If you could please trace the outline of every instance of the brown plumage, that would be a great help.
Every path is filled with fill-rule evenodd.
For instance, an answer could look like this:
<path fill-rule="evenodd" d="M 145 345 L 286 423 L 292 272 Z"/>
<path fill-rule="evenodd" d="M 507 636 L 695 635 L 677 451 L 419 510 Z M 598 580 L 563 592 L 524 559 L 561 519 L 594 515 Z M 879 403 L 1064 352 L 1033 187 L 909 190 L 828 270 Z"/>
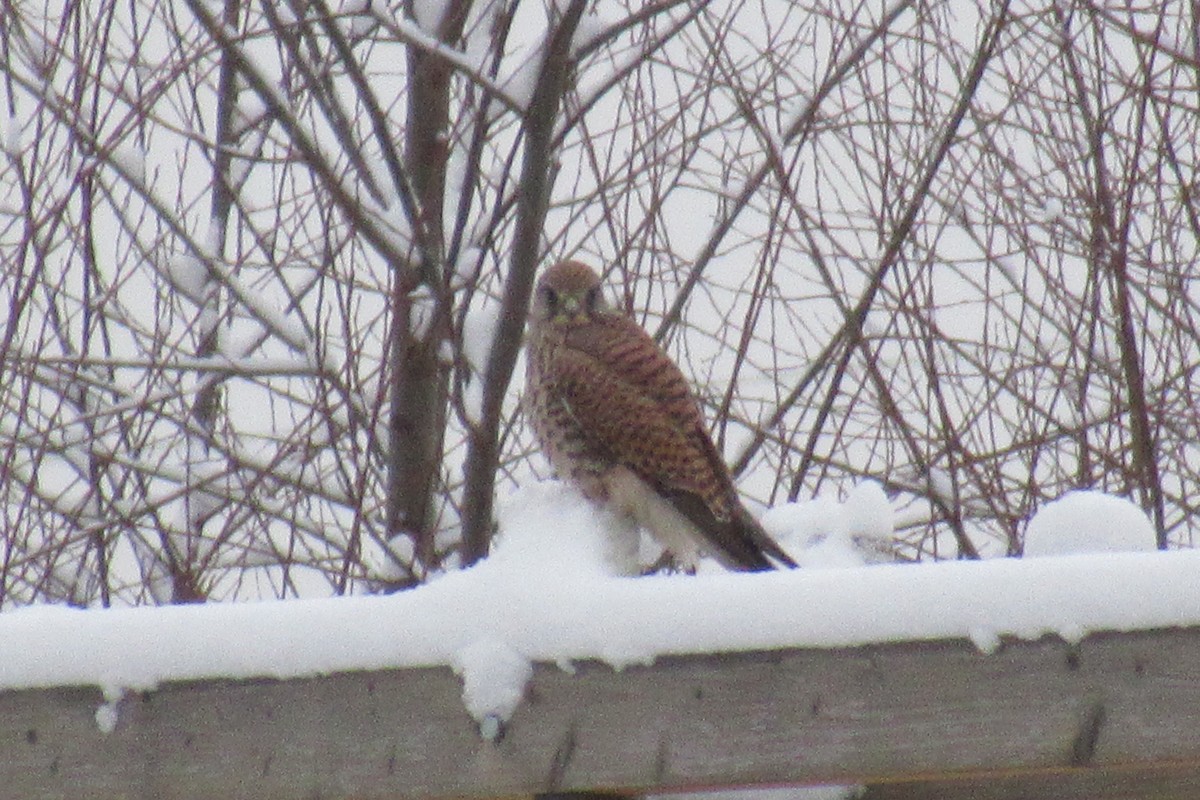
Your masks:
<path fill-rule="evenodd" d="M 597 273 L 579 262 L 565 261 L 548 268 L 538 283 L 531 319 L 528 345 L 526 402 L 537 438 L 556 471 L 592 501 L 605 505 L 649 531 L 683 566 L 692 566 L 700 553 L 710 555 L 731 570 L 767 570 L 778 564 L 796 566 L 742 505 L 726 467 L 708 435 L 700 407 L 680 369 L 635 321 L 605 305 Z"/>

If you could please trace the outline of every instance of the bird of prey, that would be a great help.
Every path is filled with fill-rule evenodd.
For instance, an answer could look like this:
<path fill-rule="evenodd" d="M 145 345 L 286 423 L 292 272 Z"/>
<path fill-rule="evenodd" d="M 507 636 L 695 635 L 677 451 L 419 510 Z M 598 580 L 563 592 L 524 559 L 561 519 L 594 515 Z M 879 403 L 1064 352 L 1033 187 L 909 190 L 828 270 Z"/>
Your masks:
<path fill-rule="evenodd" d="M 650 532 L 679 567 L 691 570 L 700 556 L 709 555 L 730 570 L 756 571 L 796 565 L 741 503 L 728 471 L 707 432 L 699 404 L 678 366 L 634 320 L 606 304 L 598 274 L 578 261 L 562 261 L 546 270 L 537 284 L 528 335 L 526 404 L 540 446 L 559 476 L 575 486 L 585 497 Z"/>

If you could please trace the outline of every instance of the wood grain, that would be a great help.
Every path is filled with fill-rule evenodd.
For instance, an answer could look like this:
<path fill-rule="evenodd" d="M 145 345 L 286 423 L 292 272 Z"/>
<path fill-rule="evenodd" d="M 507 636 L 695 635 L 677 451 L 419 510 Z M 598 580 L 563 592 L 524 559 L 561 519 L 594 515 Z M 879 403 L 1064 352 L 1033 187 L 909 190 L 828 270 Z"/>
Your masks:
<path fill-rule="evenodd" d="M 983 655 L 966 641 L 891 644 L 840 650 L 794 650 L 661 658 L 654 666 L 615 671 L 600 663 L 580 663 L 573 674 L 538 664 L 525 699 L 498 743 L 483 742 L 462 706 L 460 681 L 447 667 L 344 674 L 306 680 L 180 683 L 121 700 L 116 730 L 103 734 L 94 716 L 103 699 L 95 687 L 0 692 L 0 798 L 163 798 L 374 798 L 503 795 L 572 790 L 661 791 L 708 787 L 833 783 L 867 784 L 869 800 L 915 800 L 919 798 L 1179 798 L 1200 796 L 1200 629 L 1095 635 L 1074 646 L 1052 638 L 1034 642 L 1005 641 L 997 652 Z"/>

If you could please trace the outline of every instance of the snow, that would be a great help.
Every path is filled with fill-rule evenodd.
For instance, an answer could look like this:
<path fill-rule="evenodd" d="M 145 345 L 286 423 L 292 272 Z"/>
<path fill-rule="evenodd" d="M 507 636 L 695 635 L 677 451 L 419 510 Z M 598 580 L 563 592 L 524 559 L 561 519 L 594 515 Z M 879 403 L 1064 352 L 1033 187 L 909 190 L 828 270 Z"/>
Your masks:
<path fill-rule="evenodd" d="M 456 652 L 452 664 L 453 670 L 463 678 L 463 701 L 468 712 L 480 725 L 481 734 L 487 739 L 494 740 L 500 735 L 503 722 L 510 718 L 524 696 L 525 687 L 532 674 L 532 663 L 500 639 L 488 636 L 475 641 Z"/>
<path fill-rule="evenodd" d="M 288 26 L 295 25 L 298 21 L 297 17 L 293 14 L 290 6 L 286 3 L 276 4 L 276 13 L 282 25 Z"/>
<path fill-rule="evenodd" d="M 19 157 L 24 149 L 24 136 L 23 127 L 19 118 L 15 115 L 9 115 L 6 121 L 2 143 L 2 149 L 5 154 L 14 159 Z"/>
<path fill-rule="evenodd" d="M 482 64 L 488 53 L 487 46 L 474 46 L 469 53 L 448 46 L 430 32 L 434 28 L 427 28 L 420 22 L 426 12 L 420 8 L 414 8 L 416 22 L 406 18 L 393 16 L 386 3 L 371 3 L 371 11 L 377 21 L 392 35 L 404 42 L 434 53 L 472 76 L 473 81 L 487 88 L 489 92 L 501 100 L 509 110 L 518 110 L 522 108 L 503 88 L 492 81 L 483 70 Z M 438 26 L 444 6 L 438 2 L 427 8 L 436 8 Z"/>
<path fill-rule="evenodd" d="M 235 604 L 99 610 L 38 606 L 0 613 L 0 690 L 79 684 L 100 686 L 106 697 L 95 718 L 103 731 L 116 725 L 122 692 L 153 688 L 161 682 L 212 678 L 299 677 L 346 671 L 444 665 L 462 674 L 464 703 L 484 734 L 495 736 L 520 702 L 534 662 L 570 669 L 574 660 L 599 659 L 618 669 L 672 654 L 806 647 L 827 648 L 913 640 L 970 639 L 983 653 L 993 651 L 1006 636 L 1032 640 L 1052 634 L 1074 642 L 1094 631 L 1127 631 L 1200 624 L 1200 595 L 1192 587 L 1200 565 L 1200 551 L 1113 553 L 1108 539 L 1113 525 L 1147 529 L 1118 499 L 1094 493 L 1077 493 L 1049 506 L 1038 517 L 1067 540 L 1079 542 L 1096 532 L 1107 551 L 1036 559 L 857 565 L 872 560 L 855 541 L 878 542 L 890 531 L 891 508 L 877 483 L 859 485 L 840 504 L 822 500 L 772 510 L 764 522 L 800 560 L 824 567 L 761 573 L 709 572 L 623 578 L 610 550 L 614 520 L 561 483 L 545 482 L 524 487 L 499 503 L 500 528 L 493 555 L 473 568 L 441 575 L 403 594 Z"/>
<path fill-rule="evenodd" d="M 481 270 L 481 262 L 484 257 L 484 252 L 476 246 L 469 245 L 462 248 L 452 265 L 453 271 L 453 276 L 451 285 L 452 289 L 456 290 L 477 284 Z"/>
<path fill-rule="evenodd" d="M 935 497 L 948 506 L 953 507 L 955 503 L 954 483 L 950 474 L 941 468 L 930 467 L 928 471 L 929 488 Z"/>
<path fill-rule="evenodd" d="M 1058 224 L 1064 221 L 1065 217 L 1065 210 L 1062 201 L 1057 198 L 1047 198 L 1043 205 L 1043 222 L 1050 225 Z"/>
<path fill-rule="evenodd" d="M 140 186 L 144 186 L 146 182 L 146 162 L 147 154 L 145 150 L 138 146 L 122 145 L 112 149 L 108 156 L 109 162 L 116 167 L 122 176 Z"/>
<path fill-rule="evenodd" d="M 105 701 L 96 709 L 95 716 L 98 729 L 103 733 L 107 734 L 113 732 L 119 719 L 119 705 L 125 694 L 124 689 L 119 686 L 102 686 L 101 690 Z"/>
<path fill-rule="evenodd" d="M 499 86 L 519 109 L 528 109 L 539 79 L 542 63 L 542 52 L 536 48 L 529 48 L 504 62 L 512 65 L 511 69 L 496 80 Z"/>
<path fill-rule="evenodd" d="M 409 330 L 414 338 L 423 339 L 429 335 L 436 308 L 436 299 L 431 289 L 426 284 L 421 284 L 411 291 L 409 295 L 410 306 L 409 317 Z"/>
<path fill-rule="evenodd" d="M 421 29 L 428 33 L 436 35 L 440 27 L 447 5 L 441 0 L 415 0 L 412 4 L 412 13 L 414 19 Z"/>
<path fill-rule="evenodd" d="M 486 368 L 502 306 L 498 300 L 487 294 L 480 293 L 474 305 L 463 321 L 463 352 L 473 372 L 481 375 Z"/>
<path fill-rule="evenodd" d="M 209 276 L 207 267 L 202 260 L 192 255 L 180 253 L 172 256 L 166 260 L 164 273 L 171 285 L 185 297 L 198 305 L 203 303 Z"/>
<path fill-rule="evenodd" d="M 1072 553 L 1085 553 L 1153 551 L 1156 547 L 1156 536 L 1153 524 L 1141 508 L 1127 499 L 1093 491 L 1068 492 L 1057 500 L 1043 506 L 1030 521 L 1026 531 L 1023 552 L 1026 557 L 1054 556 Z"/>
<path fill-rule="evenodd" d="M 375 23 L 371 9 L 372 4 L 371 0 L 347 0 L 340 8 L 339 13 L 347 17 L 351 17 L 349 31 L 352 36 L 359 37 L 367 35 Z"/>
<path fill-rule="evenodd" d="M 464 383 L 464 411 L 472 424 L 477 424 L 482 417 L 483 391 L 484 383 L 483 376 L 487 366 L 502 306 L 498 300 L 485 293 L 479 293 L 462 324 L 462 343 L 463 353 L 471 372 L 470 379 Z"/>
<path fill-rule="evenodd" d="M 238 94 L 234 114 L 232 135 L 235 140 L 240 138 L 261 123 L 269 115 L 269 108 L 258 93 L 250 91 L 245 91 Z"/>
<path fill-rule="evenodd" d="M 842 505 L 823 497 L 804 503 L 791 503 L 776 507 L 764 514 L 761 521 L 766 530 L 790 552 L 801 567 L 810 568 L 852 567 L 892 560 L 890 538 L 894 529 L 893 511 L 882 488 L 876 481 L 866 481 L 853 488 Z"/>
<path fill-rule="evenodd" d="M 576 29 L 573 34 L 570 48 L 571 54 L 575 56 L 594 42 L 601 40 L 619 21 L 613 18 L 607 13 L 603 13 L 599 7 L 593 7 L 581 16 Z"/>

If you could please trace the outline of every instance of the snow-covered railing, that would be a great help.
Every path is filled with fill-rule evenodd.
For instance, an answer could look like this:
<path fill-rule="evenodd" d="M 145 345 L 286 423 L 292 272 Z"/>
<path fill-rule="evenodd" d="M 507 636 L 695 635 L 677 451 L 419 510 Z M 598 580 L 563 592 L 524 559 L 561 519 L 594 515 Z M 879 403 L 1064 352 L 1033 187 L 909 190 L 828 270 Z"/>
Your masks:
<path fill-rule="evenodd" d="M 1193 672 L 1200 659 L 1200 630 L 1091 635 L 1075 645 L 1050 637 L 1034 642 L 1007 641 L 993 653 L 982 653 L 965 640 L 666 657 L 622 671 L 588 660 L 569 672 L 551 664 L 535 665 L 526 695 L 499 742 L 484 741 L 462 707 L 461 682 L 449 667 L 414 667 L 289 680 L 214 680 L 165 684 L 153 692 L 127 695 L 110 707 L 95 687 L 0 692 L 0 797 L 124 798 L 481 796 L 569 789 L 669 789 L 738 785 L 834 782 L 867 784 L 867 797 L 1060 798 L 1136 797 L 1139 779 L 1157 788 L 1155 797 L 1194 797 L 1198 774 L 1200 699 Z M 107 734 L 95 720 L 96 707 L 116 709 Z"/>
<path fill-rule="evenodd" d="M 366 797 L 494 795 L 572 789 L 674 790 L 700 787 L 832 783 L 866 784 L 869 797 L 1127 797 L 1107 790 L 1148 781 L 1167 797 L 1186 796 L 1200 784 L 1200 693 L 1195 669 L 1200 662 L 1200 552 L 1184 551 L 734 574 L 619 579 L 589 571 L 532 573 L 500 558 L 398 596 L 102 611 L 32 608 L 0 614 L 0 797 Z"/>

